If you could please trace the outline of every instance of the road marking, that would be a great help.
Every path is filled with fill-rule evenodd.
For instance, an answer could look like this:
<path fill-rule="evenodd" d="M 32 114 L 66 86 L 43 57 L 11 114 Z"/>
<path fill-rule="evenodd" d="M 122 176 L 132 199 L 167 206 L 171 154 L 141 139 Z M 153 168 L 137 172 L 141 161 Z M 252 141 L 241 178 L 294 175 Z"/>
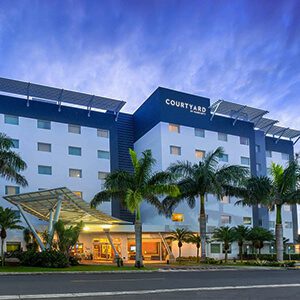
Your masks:
<path fill-rule="evenodd" d="M 160 278 L 140 278 L 122 279 L 101 279 L 101 282 L 110 282 L 119 281 L 117 282 L 124 281 L 147 281 L 164 280 L 166 279 L 162 277 Z M 99 279 L 90 279 L 92 280 L 86 279 L 87 280 L 82 279 L 84 280 L 71 280 L 71 282 L 78 283 L 95 282 L 99 282 Z"/>
<path fill-rule="evenodd" d="M 24 295 L 4 295 L 0 296 L 0 300 L 30 299 L 43 299 L 66 298 L 94 297 L 101 296 L 108 296 L 131 295 L 156 294 L 178 292 L 184 292 L 207 291 L 234 290 L 237 289 L 252 289 L 275 288 L 285 288 L 300 287 L 300 283 L 293 284 L 279 284 L 259 285 L 233 286 L 211 287 L 185 288 L 169 289 L 145 290 L 125 291 L 103 292 L 97 292 L 75 293 L 51 294 L 46 294 Z"/>

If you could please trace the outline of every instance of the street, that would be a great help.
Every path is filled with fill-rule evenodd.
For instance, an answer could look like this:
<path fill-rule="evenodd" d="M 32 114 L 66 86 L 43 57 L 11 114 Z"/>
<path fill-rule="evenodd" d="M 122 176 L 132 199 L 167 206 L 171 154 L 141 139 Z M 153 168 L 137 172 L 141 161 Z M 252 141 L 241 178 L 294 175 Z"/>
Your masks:
<path fill-rule="evenodd" d="M 90 274 L 53 274 L 31 275 L 0 275 L 0 299 L 78 299 L 84 299 L 88 300 L 101 299 L 189 299 L 298 299 L 300 294 L 300 270 L 205 270 L 201 271 L 186 271 L 139 273 Z"/>

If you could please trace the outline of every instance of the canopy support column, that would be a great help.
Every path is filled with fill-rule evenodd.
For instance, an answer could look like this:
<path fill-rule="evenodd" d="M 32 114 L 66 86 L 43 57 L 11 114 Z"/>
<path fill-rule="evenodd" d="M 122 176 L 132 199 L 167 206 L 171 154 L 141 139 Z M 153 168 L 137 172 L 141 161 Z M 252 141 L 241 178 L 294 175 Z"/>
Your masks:
<path fill-rule="evenodd" d="M 49 219 L 48 234 L 48 239 L 46 247 L 48 249 L 50 249 L 51 244 L 50 242 L 50 238 L 53 228 L 53 209 L 50 209 L 49 215 Z"/>
<path fill-rule="evenodd" d="M 109 229 L 103 229 L 104 232 L 114 252 L 115 258 L 117 259 L 119 258 L 119 254 L 116 249 L 113 243 L 113 241 L 111 237 Z"/>
<path fill-rule="evenodd" d="M 165 238 L 162 233 L 159 232 L 159 234 L 164 245 L 169 256 L 169 260 L 170 262 L 174 262 L 175 260 L 174 254 L 172 252 Z"/>
<path fill-rule="evenodd" d="M 18 208 L 22 216 L 30 229 L 37 241 L 42 251 L 46 250 L 45 249 L 45 247 L 42 241 L 30 221 L 25 214 L 25 213 L 20 205 L 17 205 Z"/>
<path fill-rule="evenodd" d="M 51 230 L 49 230 L 49 237 L 48 246 L 49 248 L 52 243 L 52 242 L 54 234 L 54 226 L 57 222 L 59 218 L 63 197 L 64 196 L 60 195 L 59 194 L 58 199 L 54 214 L 54 217 L 52 221 Z M 50 220 L 49 222 L 49 228 L 50 226 Z M 51 216 L 51 213 L 50 214 Z"/>

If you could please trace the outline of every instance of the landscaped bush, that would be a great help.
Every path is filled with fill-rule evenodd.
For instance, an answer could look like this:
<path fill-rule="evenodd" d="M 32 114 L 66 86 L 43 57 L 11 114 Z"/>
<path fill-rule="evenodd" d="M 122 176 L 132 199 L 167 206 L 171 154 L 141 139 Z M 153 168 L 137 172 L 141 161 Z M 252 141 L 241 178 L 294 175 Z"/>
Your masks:
<path fill-rule="evenodd" d="M 70 256 L 69 259 L 69 263 L 71 266 L 75 266 L 79 265 L 79 263 L 80 259 L 76 257 L 72 256 Z"/>
<path fill-rule="evenodd" d="M 69 266 L 68 258 L 62 253 L 58 251 L 53 250 L 49 250 L 49 251 L 36 252 L 30 251 L 25 252 L 20 256 L 21 264 L 25 266 L 45 267 L 54 268 L 63 268 Z"/>

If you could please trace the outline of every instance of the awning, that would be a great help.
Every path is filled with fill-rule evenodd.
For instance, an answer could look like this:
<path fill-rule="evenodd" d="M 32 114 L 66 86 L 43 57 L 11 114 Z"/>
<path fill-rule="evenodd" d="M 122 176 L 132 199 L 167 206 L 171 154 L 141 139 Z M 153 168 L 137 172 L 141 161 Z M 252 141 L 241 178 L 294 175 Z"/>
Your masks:
<path fill-rule="evenodd" d="M 60 196 L 61 200 L 62 198 L 59 219 L 67 223 L 77 223 L 81 221 L 85 224 L 97 224 L 101 225 L 110 224 L 108 225 L 117 224 L 127 224 L 129 223 L 113 217 L 112 217 L 96 209 L 91 208 L 89 204 L 79 197 L 66 187 L 40 191 L 7 196 L 2 197 L 13 204 L 22 208 L 26 212 L 37 217 L 38 218 L 45 221 L 49 221 L 50 217 L 50 212 L 55 210 Z"/>

